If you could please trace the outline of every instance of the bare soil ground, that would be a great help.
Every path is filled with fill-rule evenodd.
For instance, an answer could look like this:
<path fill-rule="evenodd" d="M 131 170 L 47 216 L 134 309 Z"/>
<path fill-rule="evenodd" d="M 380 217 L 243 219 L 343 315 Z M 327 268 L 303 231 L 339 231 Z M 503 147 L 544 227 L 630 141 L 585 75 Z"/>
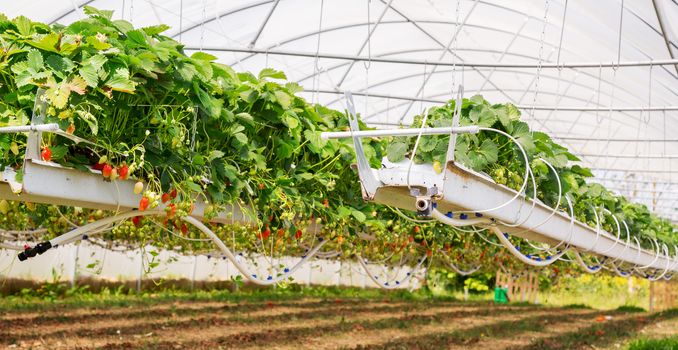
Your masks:
<path fill-rule="evenodd" d="M 488 303 L 470 303 L 439 301 L 400 301 L 347 299 L 341 300 L 301 299 L 292 301 L 230 302 L 213 302 L 167 301 L 145 306 L 97 308 L 81 308 L 67 307 L 47 311 L 11 312 L 0 314 L 0 349 L 261 349 L 532 349 L 566 349 L 621 348 L 628 339 L 640 335 L 647 337 L 663 337 L 678 334 L 678 311 L 660 314 L 607 312 L 593 310 L 524 306 L 498 306 Z"/>

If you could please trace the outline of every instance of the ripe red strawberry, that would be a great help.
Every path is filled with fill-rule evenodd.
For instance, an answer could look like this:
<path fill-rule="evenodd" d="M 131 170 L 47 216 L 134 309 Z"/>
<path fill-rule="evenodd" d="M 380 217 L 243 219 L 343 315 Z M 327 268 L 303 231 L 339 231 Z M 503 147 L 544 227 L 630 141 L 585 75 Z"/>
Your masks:
<path fill-rule="evenodd" d="M 166 202 L 170 201 L 170 194 L 168 193 L 163 193 L 161 197 L 161 200 L 163 204 L 168 203 Z"/>
<path fill-rule="evenodd" d="M 102 171 L 105 165 L 106 164 L 101 163 L 97 163 L 92 166 L 92 169 Z"/>
<path fill-rule="evenodd" d="M 263 190 L 265 187 L 264 183 L 259 183 L 258 185 L 258 189 L 261 190 Z"/>
<path fill-rule="evenodd" d="M 186 224 L 184 223 L 182 223 L 181 228 L 181 233 L 185 235 L 188 233 L 188 228 Z"/>
<path fill-rule="evenodd" d="M 323 201 L 323 205 L 325 208 L 329 208 L 329 203 L 328 199 L 324 199 Z"/>
<path fill-rule="evenodd" d="M 141 226 L 141 222 L 142 218 L 141 216 L 136 216 L 132 218 L 132 223 L 133 221 L 134 226 L 139 227 Z"/>
<path fill-rule="evenodd" d="M 119 167 L 118 171 L 119 177 L 121 180 L 125 180 L 128 178 L 129 174 L 129 169 L 128 165 L 124 164 L 123 165 Z"/>
<path fill-rule="evenodd" d="M 264 239 L 268 239 L 271 233 L 270 229 L 269 228 L 267 224 L 266 227 L 264 231 L 262 233 L 262 238 Z"/>
<path fill-rule="evenodd" d="M 149 199 L 146 197 L 142 197 L 139 204 L 139 209 L 140 211 L 144 211 L 149 207 L 150 203 Z"/>
<path fill-rule="evenodd" d="M 413 236 L 409 236 L 408 240 L 410 243 L 414 241 L 414 237 Z"/>
<path fill-rule="evenodd" d="M 300 239 L 302 236 L 302 232 L 301 230 L 297 230 L 295 234 L 295 238 L 298 239 Z"/>
<path fill-rule="evenodd" d="M 67 133 L 69 134 L 73 134 L 75 131 L 75 125 L 71 123 L 66 130 Z"/>
<path fill-rule="evenodd" d="M 170 199 L 175 199 L 177 197 L 177 193 L 178 194 L 176 189 L 172 189 L 169 194 L 170 195 Z"/>
<path fill-rule="evenodd" d="M 420 227 L 419 226 L 415 226 L 414 228 L 414 232 L 417 233 L 421 232 L 420 231 Z"/>
<path fill-rule="evenodd" d="M 41 154 L 42 160 L 47 161 L 51 161 L 52 156 L 52 152 L 50 148 L 47 146 L 45 146 L 42 151 Z"/>
<path fill-rule="evenodd" d="M 432 250 L 428 249 L 430 250 L 427 250 L 427 254 L 426 252 L 427 257 L 431 257 L 433 253 Z"/>
<path fill-rule="evenodd" d="M 285 233 L 285 230 L 281 228 L 282 229 L 278 229 L 278 235 L 279 237 L 283 237 Z"/>
<path fill-rule="evenodd" d="M 113 169 L 111 165 L 107 164 L 106 163 L 103 167 L 102 172 L 103 177 L 106 178 L 110 178 Z"/>

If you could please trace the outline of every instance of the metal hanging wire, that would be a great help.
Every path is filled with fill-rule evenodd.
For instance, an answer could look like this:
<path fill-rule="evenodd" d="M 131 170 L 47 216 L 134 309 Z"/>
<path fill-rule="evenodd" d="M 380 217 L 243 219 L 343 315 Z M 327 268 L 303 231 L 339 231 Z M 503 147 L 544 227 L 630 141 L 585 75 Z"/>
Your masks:
<path fill-rule="evenodd" d="M 454 53 L 452 56 L 452 85 L 451 96 L 454 97 L 456 93 L 457 89 L 456 80 L 456 67 L 458 51 L 458 32 L 459 28 L 460 6 L 461 0 L 457 0 L 455 11 L 455 23 L 453 35 L 454 35 L 453 51 Z"/>
<path fill-rule="evenodd" d="M 563 97 L 570 87 L 576 78 L 578 74 L 574 76 L 570 82 L 570 85 L 565 88 L 561 95 L 561 87 L 563 66 L 561 65 L 560 58 L 562 49 L 562 45 L 565 28 L 565 20 L 566 18 L 568 1 L 566 0 L 565 5 L 563 16 L 563 21 L 561 26 L 560 37 L 557 49 L 557 56 L 556 60 L 557 72 L 557 78 L 555 99 L 555 109 L 549 113 L 547 115 L 544 121 L 539 123 L 545 126 L 548 125 L 551 118 L 554 114 L 558 112 L 559 105 Z M 536 100 L 533 103 L 533 114 L 534 112 L 534 107 Z"/>
<path fill-rule="evenodd" d="M 371 14 L 370 10 L 371 6 L 371 0 L 368 0 L 367 3 L 367 36 L 366 40 L 367 42 L 368 56 L 368 60 L 366 61 L 362 61 L 362 63 L 365 69 L 368 70 L 371 65 L 372 61 L 371 48 L 371 30 Z"/>
<path fill-rule="evenodd" d="M 319 103 L 320 78 L 319 76 L 321 69 L 318 64 L 319 62 L 319 55 L 320 51 L 321 39 L 323 24 L 324 0 L 320 0 L 320 10 L 318 24 L 318 28 L 316 46 L 316 51 L 314 61 L 314 72 L 313 79 L 312 83 L 314 92 L 312 98 L 312 103 Z"/>
<path fill-rule="evenodd" d="M 204 30 L 206 19 L 206 5 L 205 0 L 202 0 L 202 17 L 200 25 L 200 32 L 199 47 L 201 52 L 203 50 L 204 38 L 205 28 Z"/>
<path fill-rule="evenodd" d="M 179 42 L 182 42 L 183 26 L 183 8 L 184 8 L 183 4 L 183 0 L 180 0 L 180 4 L 179 19 Z"/>
<path fill-rule="evenodd" d="M 544 46 L 546 30 L 548 25 L 549 0 L 545 0 L 544 12 L 543 21 L 542 31 L 540 37 L 540 44 L 538 54 L 538 62 L 534 90 L 532 108 L 530 114 L 530 118 L 536 120 L 534 113 L 538 95 L 541 71 L 542 71 L 543 57 Z"/>
<path fill-rule="evenodd" d="M 371 30 L 370 26 L 371 20 L 371 14 L 370 10 L 371 6 L 371 0 L 367 0 L 367 40 L 368 58 L 367 62 L 363 61 L 362 63 L 365 70 L 365 84 L 364 107 L 365 115 L 369 114 L 368 113 L 369 97 L 369 86 L 370 88 L 369 79 L 369 73 L 371 66 L 372 62 L 371 47 Z"/>

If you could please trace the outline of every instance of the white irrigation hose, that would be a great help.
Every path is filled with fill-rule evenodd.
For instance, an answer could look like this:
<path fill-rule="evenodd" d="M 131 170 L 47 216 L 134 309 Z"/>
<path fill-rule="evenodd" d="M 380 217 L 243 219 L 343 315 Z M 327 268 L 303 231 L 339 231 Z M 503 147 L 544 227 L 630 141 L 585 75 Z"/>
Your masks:
<path fill-rule="evenodd" d="M 666 265 L 664 270 L 662 274 L 658 277 L 650 279 L 652 281 L 656 281 L 661 279 L 666 275 L 668 271 L 671 266 L 670 261 L 668 246 L 666 244 L 662 243 L 664 251 L 665 256 L 667 257 L 666 261 Z"/>
<path fill-rule="evenodd" d="M 594 205 L 589 204 L 590 208 L 593 209 L 594 216 L 596 221 L 596 238 L 592 247 L 590 248 L 584 248 L 584 251 L 587 252 L 594 250 L 598 243 L 600 238 L 600 233 L 601 229 L 599 217 L 598 212 L 595 207 L 592 206 Z"/>
<path fill-rule="evenodd" d="M 637 261 L 640 257 L 640 256 L 642 248 L 640 244 L 640 242 L 636 236 L 633 237 L 633 238 L 636 243 L 636 252 L 637 252 L 636 257 Z M 638 267 L 636 264 L 636 268 Z"/>
<path fill-rule="evenodd" d="M 525 172 L 522 186 L 521 186 L 519 191 L 509 200 L 505 203 L 494 208 L 477 211 L 476 212 L 480 213 L 493 211 L 498 210 L 508 205 L 524 194 L 526 188 L 528 183 L 529 178 L 529 174 L 531 170 L 529 164 L 529 160 L 526 152 L 520 143 L 514 137 L 507 133 L 497 129 L 481 127 L 479 130 L 483 130 L 495 132 L 505 136 L 514 142 L 514 143 L 518 148 L 523 156 L 523 158 L 525 165 Z"/>
<path fill-rule="evenodd" d="M 296 264 L 290 268 L 286 268 L 285 272 L 275 277 L 269 275 L 266 280 L 261 280 L 255 275 L 250 274 L 246 267 L 240 264 L 233 253 L 231 251 L 216 234 L 199 220 L 193 217 L 187 216 L 182 219 L 197 228 L 213 240 L 213 241 L 222 252 L 235 266 L 245 278 L 254 283 L 260 285 L 271 285 L 276 284 L 287 279 L 298 269 L 315 255 L 328 241 L 324 240 L 321 242 L 306 255 Z"/>
<path fill-rule="evenodd" d="M 562 186 L 561 182 L 560 177 L 556 169 L 552 165 L 551 163 L 547 161 L 542 158 L 537 158 L 544 162 L 550 169 L 556 177 L 558 186 L 558 199 L 556 204 L 551 212 L 549 216 L 540 223 L 536 225 L 519 232 L 520 233 L 528 232 L 533 230 L 536 228 L 540 227 L 550 220 L 557 212 L 561 202 L 562 194 Z M 535 194 L 533 200 L 536 201 L 536 183 L 534 186 L 535 190 Z M 531 175 L 534 185 L 534 177 L 531 171 Z"/>
<path fill-rule="evenodd" d="M 60 130 L 59 125 L 55 123 L 49 124 L 35 124 L 20 126 L 10 126 L 0 127 L 0 134 L 9 133 L 13 133 L 36 132 L 54 132 Z"/>
<path fill-rule="evenodd" d="M 569 231 L 567 239 L 567 247 L 563 248 L 565 249 L 569 248 L 570 243 L 573 235 L 574 221 L 574 217 L 573 206 L 571 201 L 567 195 L 565 197 L 568 204 L 570 211 L 570 222 Z M 541 248 L 534 245 L 528 240 L 526 240 L 528 244 L 533 248 L 543 252 L 549 252 L 550 250 L 557 249 L 563 244 L 565 243 L 565 240 L 561 240 L 558 244 L 552 247 L 546 248 Z"/>
<path fill-rule="evenodd" d="M 480 127 L 477 129 L 488 131 L 495 132 L 505 136 L 514 142 L 519 149 L 523 157 L 525 166 L 525 173 L 523 179 L 523 183 L 520 189 L 511 199 L 504 203 L 493 208 L 473 211 L 476 213 L 484 213 L 498 210 L 510 204 L 523 194 L 527 186 L 529 178 L 530 167 L 529 166 L 529 160 L 527 154 L 522 146 L 518 142 L 515 138 L 510 135 L 509 134 L 497 129 L 484 127 Z M 509 226 L 508 224 L 504 223 L 504 225 Z"/>
<path fill-rule="evenodd" d="M 3 242 L 0 242 L 0 249 L 5 249 L 9 250 L 22 251 L 24 250 L 24 247 L 22 246 L 12 244 Z"/>
<path fill-rule="evenodd" d="M 409 280 L 414 275 L 413 271 L 419 269 L 428 256 L 424 255 L 415 267 L 411 269 L 402 280 L 396 280 L 394 285 L 390 283 L 394 281 L 387 281 L 383 283 L 379 281 L 377 276 L 373 275 L 370 271 L 363 258 L 358 254 L 358 260 L 370 279 L 378 286 L 383 289 L 396 289 L 400 287 Z"/>
<path fill-rule="evenodd" d="M 656 262 L 659 258 L 659 245 L 656 239 L 652 239 L 653 245 L 655 248 L 656 253 L 655 258 L 650 264 L 643 266 L 639 266 L 634 269 L 638 270 L 643 270 L 648 268 L 656 263 Z"/>
<path fill-rule="evenodd" d="M 93 222 L 89 224 L 81 226 L 57 237 L 49 241 L 53 247 L 57 245 L 64 244 L 75 239 L 81 238 L 81 236 L 87 234 L 92 231 L 115 222 L 118 221 L 138 216 L 159 215 L 165 212 L 162 210 L 152 210 L 140 211 L 134 210 L 119 214 Z"/>
<path fill-rule="evenodd" d="M 674 245 L 674 255 L 673 260 L 675 261 L 674 265 L 672 265 L 671 269 L 674 270 L 677 266 L 678 268 L 678 246 Z"/>
<path fill-rule="evenodd" d="M 628 226 L 625 221 L 625 220 L 622 219 L 622 224 L 624 224 L 627 235 L 626 241 L 624 244 L 624 248 L 620 254 L 619 255 L 619 256 L 623 256 L 625 254 L 629 247 L 630 239 L 630 229 L 629 231 Z M 618 257 L 611 261 L 614 263 L 620 260 L 622 258 Z M 637 257 L 641 256 L 640 255 L 640 250 L 638 250 L 637 253 Z"/>
<path fill-rule="evenodd" d="M 528 256 L 524 255 L 519 251 L 515 247 L 498 227 L 494 226 L 490 228 L 509 251 L 510 252 L 521 261 L 529 265 L 540 267 L 544 267 L 552 264 L 558 260 L 567 250 L 566 249 L 546 259 L 542 260 L 539 257 L 539 260 L 535 260 Z"/>
<path fill-rule="evenodd" d="M 600 272 L 602 270 L 602 266 L 599 264 L 591 266 L 585 263 L 579 252 L 580 251 L 574 250 L 574 253 L 576 261 L 580 264 L 585 271 L 592 274 Z"/>
<path fill-rule="evenodd" d="M 431 212 L 432 217 L 443 223 L 448 225 L 457 227 L 458 226 L 464 226 L 486 224 L 491 224 L 492 220 L 485 218 L 458 219 L 450 218 L 439 211 L 434 207 Z"/>
<path fill-rule="evenodd" d="M 533 187 L 533 199 L 531 200 L 532 204 L 530 210 L 530 211 L 527 215 L 522 221 L 518 223 L 517 221 L 521 214 L 525 201 L 521 201 L 519 210 L 516 213 L 516 219 L 513 223 L 509 224 L 504 222 L 500 220 L 499 221 L 503 225 L 509 227 L 515 227 L 522 226 L 526 222 L 527 222 L 533 213 L 537 203 L 537 187 L 535 178 L 531 168 L 528 167 L 528 176 L 532 183 Z M 525 192 L 524 196 L 527 201 L 528 199 Z"/>
<path fill-rule="evenodd" d="M 191 224 L 209 236 L 228 258 L 248 280 L 256 284 L 265 285 L 269 285 L 277 283 L 287 278 L 304 263 L 316 254 L 319 250 L 328 241 L 323 241 L 318 245 L 298 263 L 282 275 L 265 280 L 259 280 L 255 276 L 249 274 L 246 268 L 239 263 L 231 252 L 215 234 L 201 222 L 193 217 L 187 216 L 182 219 Z M 76 240 L 84 238 L 83 236 L 116 221 L 138 216 L 158 215 L 165 212 L 161 210 L 150 210 L 146 211 L 131 211 L 119 214 L 82 226 L 49 241 L 53 247 L 69 243 Z"/>
<path fill-rule="evenodd" d="M 621 230 L 619 222 L 615 216 L 610 211 L 605 208 L 604 207 L 604 212 L 611 216 L 613 219 L 616 225 L 617 229 L 617 235 L 613 245 L 608 249 L 600 254 L 605 255 L 614 249 L 620 240 L 621 236 Z"/>

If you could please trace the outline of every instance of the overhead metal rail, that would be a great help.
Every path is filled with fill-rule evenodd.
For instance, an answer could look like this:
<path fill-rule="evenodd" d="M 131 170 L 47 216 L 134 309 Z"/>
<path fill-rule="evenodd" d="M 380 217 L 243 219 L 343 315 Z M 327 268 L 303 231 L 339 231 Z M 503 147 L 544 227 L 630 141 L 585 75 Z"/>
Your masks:
<path fill-rule="evenodd" d="M 581 154 L 575 154 L 576 156 L 587 157 L 601 157 L 610 158 L 633 159 L 678 159 L 678 154 L 666 154 L 668 155 L 654 154 L 649 155 L 643 154 L 634 155 L 626 154 L 601 154 L 583 153 Z"/>
<path fill-rule="evenodd" d="M 599 107 L 577 106 L 565 106 L 527 105 L 516 105 L 517 108 L 522 109 L 554 111 L 575 111 L 573 112 L 589 111 L 593 112 L 600 111 L 618 111 L 622 112 L 633 111 L 678 111 L 678 106 L 642 106 L 638 107 L 630 106 L 603 106 Z M 446 103 L 450 100 L 422 97 L 414 97 L 399 95 L 384 94 L 378 93 L 353 92 L 353 95 L 402 100 L 419 101 L 435 103 Z M 343 94 L 343 91 L 339 91 L 326 89 L 305 89 L 306 92 L 315 92 L 333 94 Z"/>
<path fill-rule="evenodd" d="M 633 169 L 611 168 L 595 168 L 591 167 L 590 169 L 595 171 L 616 172 L 642 173 L 653 173 L 662 174 L 664 173 L 669 174 L 678 173 L 678 169 L 664 170 L 666 169 Z"/>
<path fill-rule="evenodd" d="M 678 64 L 678 59 L 648 60 L 643 61 L 599 62 L 545 63 L 503 63 L 481 62 L 463 62 L 433 61 L 417 59 L 386 58 L 322 53 L 318 53 L 288 50 L 266 50 L 254 48 L 222 47 L 203 47 L 203 50 L 210 51 L 218 51 L 290 56 L 315 58 L 347 60 L 382 63 L 403 64 L 435 66 L 450 66 L 476 68 L 516 68 L 535 69 L 539 68 L 546 69 L 589 68 L 610 68 L 660 66 L 673 65 Z"/>
<path fill-rule="evenodd" d="M 572 141 L 587 141 L 610 142 L 659 142 L 663 143 L 665 142 L 669 142 L 673 143 L 678 142 L 678 139 L 674 139 L 642 138 L 617 138 L 611 139 L 607 138 L 587 137 L 565 136 L 556 136 L 552 135 L 551 137 L 556 139 Z"/>

